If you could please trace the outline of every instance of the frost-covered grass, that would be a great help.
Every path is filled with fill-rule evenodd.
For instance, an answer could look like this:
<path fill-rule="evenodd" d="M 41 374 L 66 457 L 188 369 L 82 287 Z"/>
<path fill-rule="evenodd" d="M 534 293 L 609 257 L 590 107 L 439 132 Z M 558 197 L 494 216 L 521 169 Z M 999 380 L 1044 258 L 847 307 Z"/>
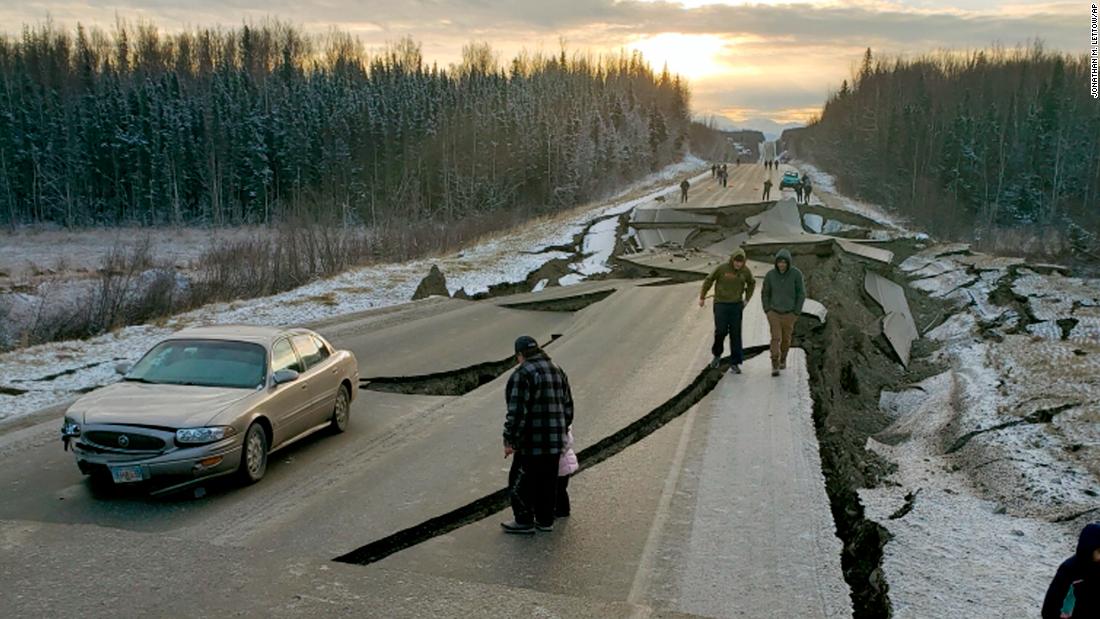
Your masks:
<path fill-rule="evenodd" d="M 903 392 L 882 394 L 881 407 L 894 422 L 867 446 L 898 466 L 881 485 L 859 491 L 868 516 L 889 530 L 893 538 L 886 544 L 883 566 L 896 616 L 1035 616 L 1057 565 L 1071 553 L 1083 519 L 1055 522 L 1100 506 L 1100 399 L 1100 341 L 1091 327 L 1100 311 L 1100 281 L 1039 274 L 1021 266 L 1019 261 L 966 252 L 965 246 L 938 246 L 911 257 L 900 266 L 914 280 L 911 285 L 956 302 L 956 312 L 925 336 L 941 343 L 933 358 L 949 369 Z M 1006 283 L 1031 316 L 1021 316 L 1013 306 L 998 305 L 994 292 Z M 1075 320 L 1082 332 L 1065 340 L 1058 320 Z M 898 516 L 908 494 L 914 496 L 909 513 Z"/>
<path fill-rule="evenodd" d="M 463 288 L 469 294 L 487 291 L 492 284 L 521 281 L 551 259 L 572 257 L 564 252 L 530 253 L 544 247 L 570 244 L 589 222 L 602 217 L 615 224 L 616 216 L 671 190 L 667 182 L 703 168 L 704 161 L 691 157 L 637 182 L 611 199 L 550 218 L 543 219 L 483 240 L 470 247 L 448 255 L 356 269 L 279 294 L 243 301 L 213 304 L 173 317 L 158 325 L 136 325 L 87 340 L 52 343 L 0 354 L 0 385 L 26 391 L 19 395 L 0 395 L 0 420 L 16 418 L 68 399 L 85 390 L 117 380 L 113 367 L 121 361 L 133 362 L 160 339 L 183 327 L 204 324 L 300 325 L 356 312 L 407 302 L 433 263 L 445 273 L 451 293 Z M 585 238 L 585 246 L 593 248 L 593 256 L 581 265 L 581 272 L 558 282 L 563 285 L 582 281 L 585 275 L 599 271 L 605 261 L 606 234 L 601 233 L 590 242 Z"/>

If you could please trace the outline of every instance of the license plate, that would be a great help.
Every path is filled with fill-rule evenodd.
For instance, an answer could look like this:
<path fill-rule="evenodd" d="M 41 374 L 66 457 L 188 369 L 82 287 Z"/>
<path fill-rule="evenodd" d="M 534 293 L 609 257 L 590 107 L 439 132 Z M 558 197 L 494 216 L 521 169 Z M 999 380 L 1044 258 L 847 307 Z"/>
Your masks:
<path fill-rule="evenodd" d="M 124 466 L 120 467 L 110 467 L 114 483 L 126 483 L 139 482 L 143 480 L 143 474 L 141 466 Z"/>

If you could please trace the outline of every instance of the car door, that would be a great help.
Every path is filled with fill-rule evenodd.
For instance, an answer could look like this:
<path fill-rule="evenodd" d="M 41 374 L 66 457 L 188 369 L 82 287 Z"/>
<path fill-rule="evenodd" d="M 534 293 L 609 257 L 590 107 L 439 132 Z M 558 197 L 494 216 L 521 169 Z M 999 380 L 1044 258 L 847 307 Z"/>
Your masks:
<path fill-rule="evenodd" d="M 323 422 L 331 416 L 340 379 L 334 360 L 329 355 L 327 350 L 311 333 L 292 336 L 291 341 L 306 368 L 303 378 L 309 382 L 311 397 L 308 427 Z"/>
<path fill-rule="evenodd" d="M 271 373 L 288 368 L 301 374 L 297 380 L 269 387 L 273 392 L 269 398 L 267 408 L 272 418 L 275 436 L 272 446 L 276 446 L 302 432 L 312 400 L 312 390 L 308 381 L 304 379 L 304 369 L 301 361 L 288 338 L 282 338 L 273 345 L 271 351 Z"/>

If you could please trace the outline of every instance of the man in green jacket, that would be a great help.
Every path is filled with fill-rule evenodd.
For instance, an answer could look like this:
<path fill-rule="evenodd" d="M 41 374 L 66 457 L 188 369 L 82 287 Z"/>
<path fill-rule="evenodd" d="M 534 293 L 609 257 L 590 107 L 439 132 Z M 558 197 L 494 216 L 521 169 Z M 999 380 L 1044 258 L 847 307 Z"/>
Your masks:
<path fill-rule="evenodd" d="M 791 253 L 785 248 L 778 251 L 775 260 L 775 268 L 768 272 L 764 279 L 762 291 L 762 305 L 768 319 L 771 335 L 770 351 L 772 366 L 772 376 L 778 376 L 781 370 L 786 368 L 786 361 L 796 321 L 802 310 L 806 296 L 803 276 L 800 270 L 794 267 L 791 262 Z"/>
<path fill-rule="evenodd" d="M 755 288 L 755 278 L 746 264 L 746 253 L 739 247 L 731 256 L 729 261 L 720 265 L 704 280 L 699 300 L 700 307 L 704 307 L 706 297 L 713 284 L 715 288 L 715 300 L 713 308 L 715 327 L 714 342 L 712 348 L 713 359 L 709 367 L 717 369 L 723 352 L 725 338 L 729 336 L 731 343 L 731 372 L 741 374 L 740 365 L 743 361 L 743 353 L 741 332 L 742 318 L 744 306 L 751 298 Z"/>

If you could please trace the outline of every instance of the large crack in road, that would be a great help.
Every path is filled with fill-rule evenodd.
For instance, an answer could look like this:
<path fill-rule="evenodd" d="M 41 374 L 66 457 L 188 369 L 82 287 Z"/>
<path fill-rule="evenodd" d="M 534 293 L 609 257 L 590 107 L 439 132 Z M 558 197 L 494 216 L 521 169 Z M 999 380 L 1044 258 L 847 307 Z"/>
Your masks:
<path fill-rule="evenodd" d="M 449 532 L 480 520 L 507 508 L 509 503 L 507 488 L 502 488 L 455 509 L 360 547 L 334 559 L 339 562 L 363 565 L 370 564 Z M 581 465 L 579 472 L 592 467 L 612 457 L 645 438 L 689 410 L 713 390 L 728 367 L 727 361 L 716 369 L 706 368 L 686 387 L 663 403 L 632 423 L 576 454 Z M 767 350 L 765 346 L 746 348 L 744 358 L 749 359 Z"/>

